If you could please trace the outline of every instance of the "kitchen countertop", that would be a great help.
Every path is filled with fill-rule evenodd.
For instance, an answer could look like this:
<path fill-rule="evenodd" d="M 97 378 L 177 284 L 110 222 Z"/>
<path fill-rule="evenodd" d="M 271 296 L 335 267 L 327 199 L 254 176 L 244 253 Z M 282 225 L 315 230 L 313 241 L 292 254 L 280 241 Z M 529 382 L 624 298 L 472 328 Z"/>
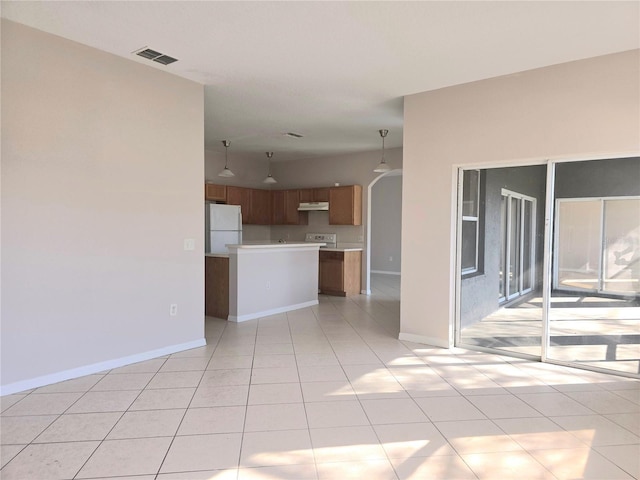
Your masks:
<path fill-rule="evenodd" d="M 361 252 L 364 248 L 361 243 L 348 243 L 337 243 L 335 247 L 319 247 L 324 252 Z M 309 243 L 316 243 L 314 242 L 306 242 Z"/>
<path fill-rule="evenodd" d="M 284 243 L 276 241 L 247 241 L 240 244 L 229 244 L 225 246 L 232 251 L 248 249 L 252 250 L 263 249 L 275 250 L 278 249 L 288 249 L 307 248 L 305 249 L 319 248 L 327 244 L 318 242 L 299 242 L 293 241 Z M 229 258 L 229 253 L 205 253 L 205 257 Z"/>
<path fill-rule="evenodd" d="M 297 247 L 307 247 L 318 246 L 321 251 L 343 252 L 352 251 L 362 251 L 363 247 L 362 244 L 350 243 L 339 243 L 334 247 L 325 247 L 326 243 L 314 242 L 300 242 L 294 241 L 283 243 L 276 241 L 271 242 L 265 241 L 248 241 L 241 244 L 228 245 L 229 248 L 238 249 L 276 248 Z M 206 257 L 228 258 L 230 254 L 226 253 L 205 253 Z"/>
<path fill-rule="evenodd" d="M 270 248 L 292 248 L 315 247 L 320 247 L 327 244 L 323 243 L 307 242 L 299 242 L 293 241 L 284 243 L 276 241 L 271 242 L 261 241 L 251 242 L 253 241 L 248 241 L 241 244 L 234 245 L 234 244 L 227 245 L 228 248 L 239 249 L 247 249 Z"/>
<path fill-rule="evenodd" d="M 361 244 L 345 243 L 339 243 L 334 247 L 321 247 L 320 251 L 332 251 L 336 252 L 357 251 L 363 251 L 363 247 Z"/>

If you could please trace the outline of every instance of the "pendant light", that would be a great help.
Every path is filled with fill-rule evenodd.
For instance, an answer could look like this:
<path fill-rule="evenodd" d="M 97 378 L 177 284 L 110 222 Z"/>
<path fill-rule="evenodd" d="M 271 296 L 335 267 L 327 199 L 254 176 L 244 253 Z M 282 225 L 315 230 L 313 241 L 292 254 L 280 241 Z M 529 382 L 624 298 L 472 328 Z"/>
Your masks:
<path fill-rule="evenodd" d="M 224 168 L 218 175 L 218 176 L 223 177 L 233 177 L 236 175 L 228 168 L 227 164 L 228 162 L 227 158 L 228 152 L 228 148 L 230 145 L 230 141 L 226 140 L 223 140 L 222 143 L 224 145 L 225 149 L 225 164 Z"/>
<path fill-rule="evenodd" d="M 269 184 L 273 184 L 278 182 L 273 177 L 271 173 L 271 159 L 273 156 L 273 152 L 266 152 L 266 156 L 267 154 L 269 168 L 268 169 L 268 175 L 263 181 L 263 183 Z"/>
<path fill-rule="evenodd" d="M 382 158 L 380 164 L 372 171 L 379 173 L 384 173 L 390 171 L 391 167 L 387 164 L 385 160 L 384 153 L 385 138 L 388 133 L 388 129 L 382 129 L 378 131 L 382 139 Z"/>

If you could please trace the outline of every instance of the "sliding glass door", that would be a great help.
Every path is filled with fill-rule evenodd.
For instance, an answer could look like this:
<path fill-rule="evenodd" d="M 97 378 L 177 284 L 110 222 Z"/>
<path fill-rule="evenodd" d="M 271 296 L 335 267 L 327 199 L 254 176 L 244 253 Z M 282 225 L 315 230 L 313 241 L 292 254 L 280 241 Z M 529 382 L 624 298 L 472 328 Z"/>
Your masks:
<path fill-rule="evenodd" d="M 473 238 L 469 228 L 459 228 L 458 256 L 474 269 L 458 270 L 458 280 L 456 344 L 463 347 L 476 348 L 522 356 L 533 356 L 547 361 L 640 377 L 640 158 L 563 162 L 534 166 L 480 169 L 460 171 L 459 201 L 475 198 Z M 459 227 L 464 219 L 459 212 Z"/>
<path fill-rule="evenodd" d="M 474 269 L 462 268 L 460 278 L 460 319 L 457 339 L 459 343 L 479 347 L 508 351 L 514 354 L 541 357 L 542 311 L 541 289 L 537 277 L 542 267 L 542 246 L 543 218 L 538 211 L 538 203 L 544 204 L 546 173 L 546 165 L 461 171 L 461 200 L 464 206 L 461 221 L 461 258 L 463 267 L 473 265 Z M 465 227 L 470 201 L 476 205 L 474 220 L 475 230 Z"/>
<path fill-rule="evenodd" d="M 550 360 L 590 368 L 601 369 L 633 375 L 640 373 L 640 159 L 620 159 L 616 160 L 566 163 L 556 166 L 555 211 L 552 252 L 554 260 L 549 319 L 549 345 L 546 357 Z"/>

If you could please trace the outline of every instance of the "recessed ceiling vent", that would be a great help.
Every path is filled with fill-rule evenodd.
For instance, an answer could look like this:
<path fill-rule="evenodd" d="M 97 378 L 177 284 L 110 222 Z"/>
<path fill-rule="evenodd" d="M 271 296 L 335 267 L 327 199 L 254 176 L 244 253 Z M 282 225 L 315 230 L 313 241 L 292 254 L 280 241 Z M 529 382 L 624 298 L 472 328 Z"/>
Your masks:
<path fill-rule="evenodd" d="M 137 55 L 150 60 L 166 65 L 170 64 L 177 61 L 177 59 L 169 56 L 157 51 L 145 47 L 133 53 L 137 54 Z"/>
<path fill-rule="evenodd" d="M 303 135 L 301 134 L 290 132 L 288 132 L 283 134 L 285 136 L 293 138 L 303 138 Z"/>

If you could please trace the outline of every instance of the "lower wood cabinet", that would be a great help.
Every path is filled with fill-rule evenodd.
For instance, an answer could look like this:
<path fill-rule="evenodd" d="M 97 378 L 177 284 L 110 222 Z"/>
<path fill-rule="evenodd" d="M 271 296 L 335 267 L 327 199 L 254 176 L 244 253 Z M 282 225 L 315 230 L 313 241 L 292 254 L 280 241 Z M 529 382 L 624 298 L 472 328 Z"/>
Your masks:
<path fill-rule="evenodd" d="M 319 287 L 320 293 L 329 295 L 342 296 L 360 294 L 361 290 L 361 251 L 349 251 L 341 252 L 320 250 L 319 255 Z"/>
<path fill-rule="evenodd" d="M 205 315 L 227 320 L 229 313 L 229 258 L 219 257 L 205 257 Z"/>

